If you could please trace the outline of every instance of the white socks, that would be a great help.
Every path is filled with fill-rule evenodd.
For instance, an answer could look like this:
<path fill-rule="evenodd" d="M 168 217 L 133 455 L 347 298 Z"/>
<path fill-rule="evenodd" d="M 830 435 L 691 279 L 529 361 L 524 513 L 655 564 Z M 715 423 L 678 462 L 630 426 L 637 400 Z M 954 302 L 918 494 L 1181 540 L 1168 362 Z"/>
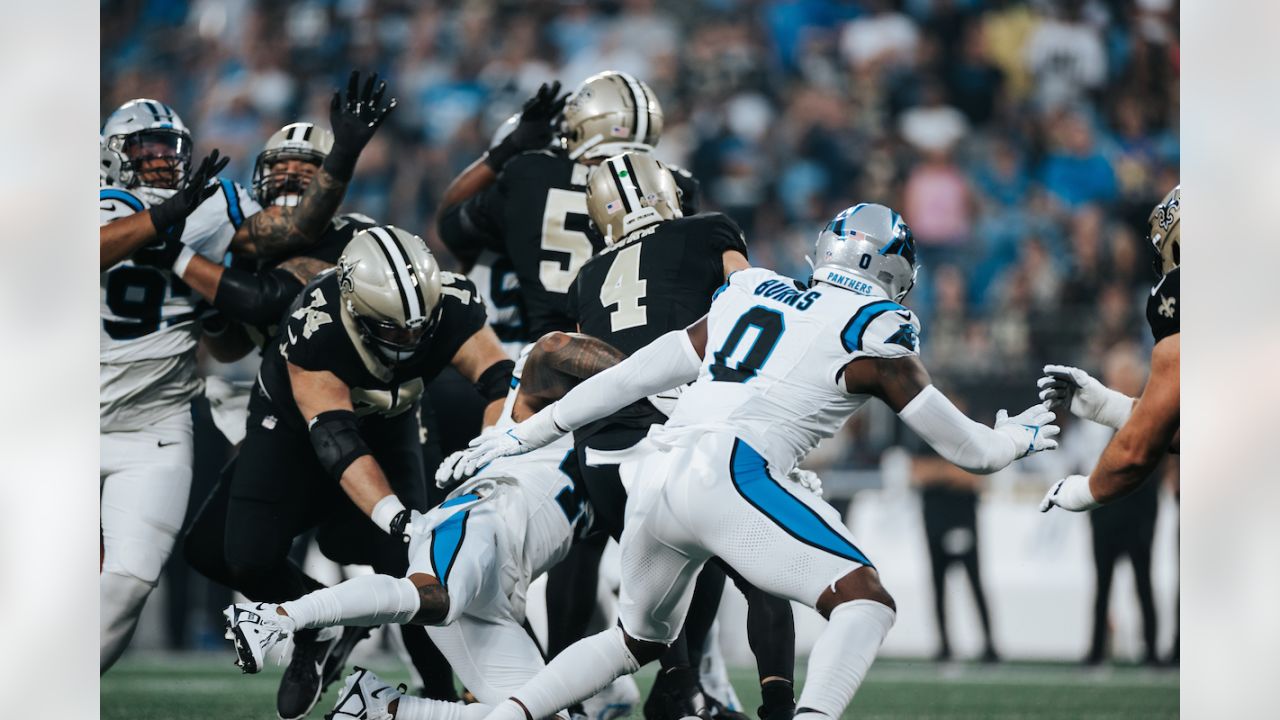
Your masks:
<path fill-rule="evenodd" d="M 807 676 L 796 708 L 821 714 L 829 718 L 839 718 L 861 684 L 885 637 L 894 623 L 896 613 L 884 604 L 872 600 L 860 599 L 841 604 L 832 611 L 829 623 L 818 639 L 809 657 Z M 810 712 L 797 712 L 796 720 L 809 720 Z"/>
<path fill-rule="evenodd" d="M 494 707 L 480 703 L 465 704 L 460 702 L 450 702 L 402 695 L 399 700 L 395 715 L 396 720 L 482 720 Z"/>
<path fill-rule="evenodd" d="M 317 628 L 338 625 L 370 626 L 390 623 L 401 624 L 408 623 L 419 610 L 420 600 L 416 586 L 408 578 L 396 578 L 386 575 L 367 575 L 356 577 L 329 588 L 325 588 L 309 593 L 301 598 L 281 604 L 293 623 L 295 629 Z M 288 620 L 280 618 L 287 626 Z"/>
<path fill-rule="evenodd" d="M 636 672 L 640 666 L 625 644 L 621 628 L 614 627 L 578 641 L 560 653 L 542 670 L 513 695 L 524 707 L 510 699 L 503 702 L 488 716 L 489 720 L 526 720 L 525 707 L 534 720 L 550 716 L 562 709 L 591 697 L 609 685 L 619 676 Z"/>

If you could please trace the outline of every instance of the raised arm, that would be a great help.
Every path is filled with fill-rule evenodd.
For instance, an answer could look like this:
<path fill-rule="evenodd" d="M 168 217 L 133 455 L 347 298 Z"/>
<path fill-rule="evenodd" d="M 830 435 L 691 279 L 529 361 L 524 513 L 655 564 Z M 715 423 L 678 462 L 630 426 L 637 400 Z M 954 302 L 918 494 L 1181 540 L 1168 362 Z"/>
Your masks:
<path fill-rule="evenodd" d="M 985 474 L 1001 469 L 1015 460 L 1034 452 L 1056 448 L 1059 428 L 1051 423 L 1055 416 L 1043 405 L 1035 405 L 1012 419 L 1001 409 L 992 428 L 972 420 L 963 413 L 933 385 L 929 375 L 917 356 L 913 354 L 894 358 L 861 357 L 850 362 L 844 369 L 845 387 L 852 394 L 868 394 L 882 399 L 914 431 L 945 459 L 970 472 Z"/>
<path fill-rule="evenodd" d="M 384 101 L 386 82 L 379 82 L 376 72 L 367 78 L 361 91 L 358 71 L 351 71 L 345 99 L 340 91 L 334 93 L 330 110 L 331 129 L 334 135 L 334 145 L 321 167 L 309 184 L 295 207 L 272 206 L 250 217 L 237 232 L 231 244 L 239 253 L 264 258 L 275 257 L 304 249 L 317 241 L 342 202 L 360 153 L 398 103 L 394 97 Z"/>
<path fill-rule="evenodd" d="M 180 245 L 172 250 L 175 256 L 181 250 L 180 241 L 186 218 L 205 200 L 218 190 L 218 185 L 209 181 L 228 164 L 229 158 L 220 156 L 216 148 L 210 155 L 203 159 L 185 186 L 159 205 L 107 223 L 100 227 L 100 272 L 104 272 L 149 244 L 155 243 L 156 248 L 148 248 L 149 254 L 166 253 L 175 244 Z"/>

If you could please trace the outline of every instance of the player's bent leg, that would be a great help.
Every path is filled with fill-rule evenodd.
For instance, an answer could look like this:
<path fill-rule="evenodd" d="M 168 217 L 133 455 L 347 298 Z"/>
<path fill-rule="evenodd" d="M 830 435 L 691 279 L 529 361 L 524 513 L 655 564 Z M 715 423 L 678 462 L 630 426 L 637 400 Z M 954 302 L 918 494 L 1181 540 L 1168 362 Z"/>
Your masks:
<path fill-rule="evenodd" d="M 100 579 L 100 672 L 106 672 L 123 653 L 132 636 L 145 601 L 158 582 L 161 571 L 171 552 L 185 514 L 192 477 L 191 464 L 192 451 L 191 418 L 186 414 L 179 414 L 143 431 L 102 434 L 103 467 L 109 471 L 101 488 L 102 564 Z"/>

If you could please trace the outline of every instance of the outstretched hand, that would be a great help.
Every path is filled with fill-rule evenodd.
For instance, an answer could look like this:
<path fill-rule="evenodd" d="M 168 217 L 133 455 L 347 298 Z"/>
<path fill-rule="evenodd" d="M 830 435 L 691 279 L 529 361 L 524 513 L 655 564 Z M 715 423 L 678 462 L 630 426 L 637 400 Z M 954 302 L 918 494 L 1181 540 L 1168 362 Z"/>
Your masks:
<path fill-rule="evenodd" d="M 1016 416 L 1009 417 L 1007 411 L 1002 409 L 998 411 L 994 429 L 1010 437 L 1019 449 L 1015 459 L 1024 457 L 1032 453 L 1056 449 L 1059 443 L 1054 439 L 1060 432 L 1060 428 L 1053 424 L 1055 416 L 1045 403 L 1034 405 Z"/>
<path fill-rule="evenodd" d="M 335 92 L 330 103 L 330 123 L 334 138 L 334 147 L 326 159 L 324 168 L 340 180 L 349 180 L 359 154 L 398 103 L 395 97 L 384 100 L 387 86 L 385 81 L 379 81 L 377 72 L 368 76 L 361 87 L 359 71 L 353 70 L 350 75 L 345 96 L 340 90 Z"/>
<path fill-rule="evenodd" d="M 549 84 L 543 83 L 535 94 L 524 103 L 516 128 L 496 146 L 489 151 L 486 161 L 496 172 L 512 157 L 522 152 L 544 148 L 550 144 L 554 136 L 553 121 L 562 112 L 569 93 L 560 94 L 561 85 L 558 80 Z"/>
<path fill-rule="evenodd" d="M 148 249 L 156 249 L 166 241 L 178 239 L 182 233 L 185 219 L 201 204 L 218 190 L 218 183 L 210 183 L 229 162 L 229 158 L 220 154 L 218 149 L 214 149 L 208 156 L 203 159 L 192 174 L 187 178 L 187 182 L 168 199 L 150 209 L 151 219 L 156 230 L 159 243 L 147 246 Z"/>

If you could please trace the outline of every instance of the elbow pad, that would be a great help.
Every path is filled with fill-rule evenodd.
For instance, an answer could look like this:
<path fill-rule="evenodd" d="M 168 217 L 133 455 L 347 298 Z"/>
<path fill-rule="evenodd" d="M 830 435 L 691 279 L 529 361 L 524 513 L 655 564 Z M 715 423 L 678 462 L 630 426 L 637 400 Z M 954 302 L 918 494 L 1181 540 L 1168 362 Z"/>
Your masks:
<path fill-rule="evenodd" d="M 355 461 L 364 455 L 370 455 L 371 451 L 360 434 L 354 412 L 347 410 L 332 410 L 321 413 L 311 420 L 308 426 L 312 445 L 320 464 L 335 481 L 340 481 L 345 470 Z"/>
<path fill-rule="evenodd" d="M 294 299 L 304 286 L 290 272 L 277 268 L 266 272 L 254 273 L 227 267 L 221 276 L 214 300 L 214 306 L 236 320 L 260 327 L 265 327 L 278 323 Z"/>
<path fill-rule="evenodd" d="M 970 419 L 956 407 L 934 385 L 929 385 L 901 410 L 899 417 L 943 458 L 967 471 L 984 474 L 1003 468 L 1017 457 L 1019 449 L 1009 436 Z"/>
<path fill-rule="evenodd" d="M 514 361 L 507 359 L 495 363 L 483 372 L 477 380 L 474 385 L 477 390 L 485 399 L 490 401 L 505 398 L 512 385 L 513 372 L 515 365 Z"/>
<path fill-rule="evenodd" d="M 620 363 L 582 382 L 552 406 L 554 423 L 562 429 L 574 430 L 590 422 L 607 416 L 638 400 L 691 382 L 698 377 L 702 362 L 691 342 L 685 329 L 681 329 L 664 334 Z"/>

